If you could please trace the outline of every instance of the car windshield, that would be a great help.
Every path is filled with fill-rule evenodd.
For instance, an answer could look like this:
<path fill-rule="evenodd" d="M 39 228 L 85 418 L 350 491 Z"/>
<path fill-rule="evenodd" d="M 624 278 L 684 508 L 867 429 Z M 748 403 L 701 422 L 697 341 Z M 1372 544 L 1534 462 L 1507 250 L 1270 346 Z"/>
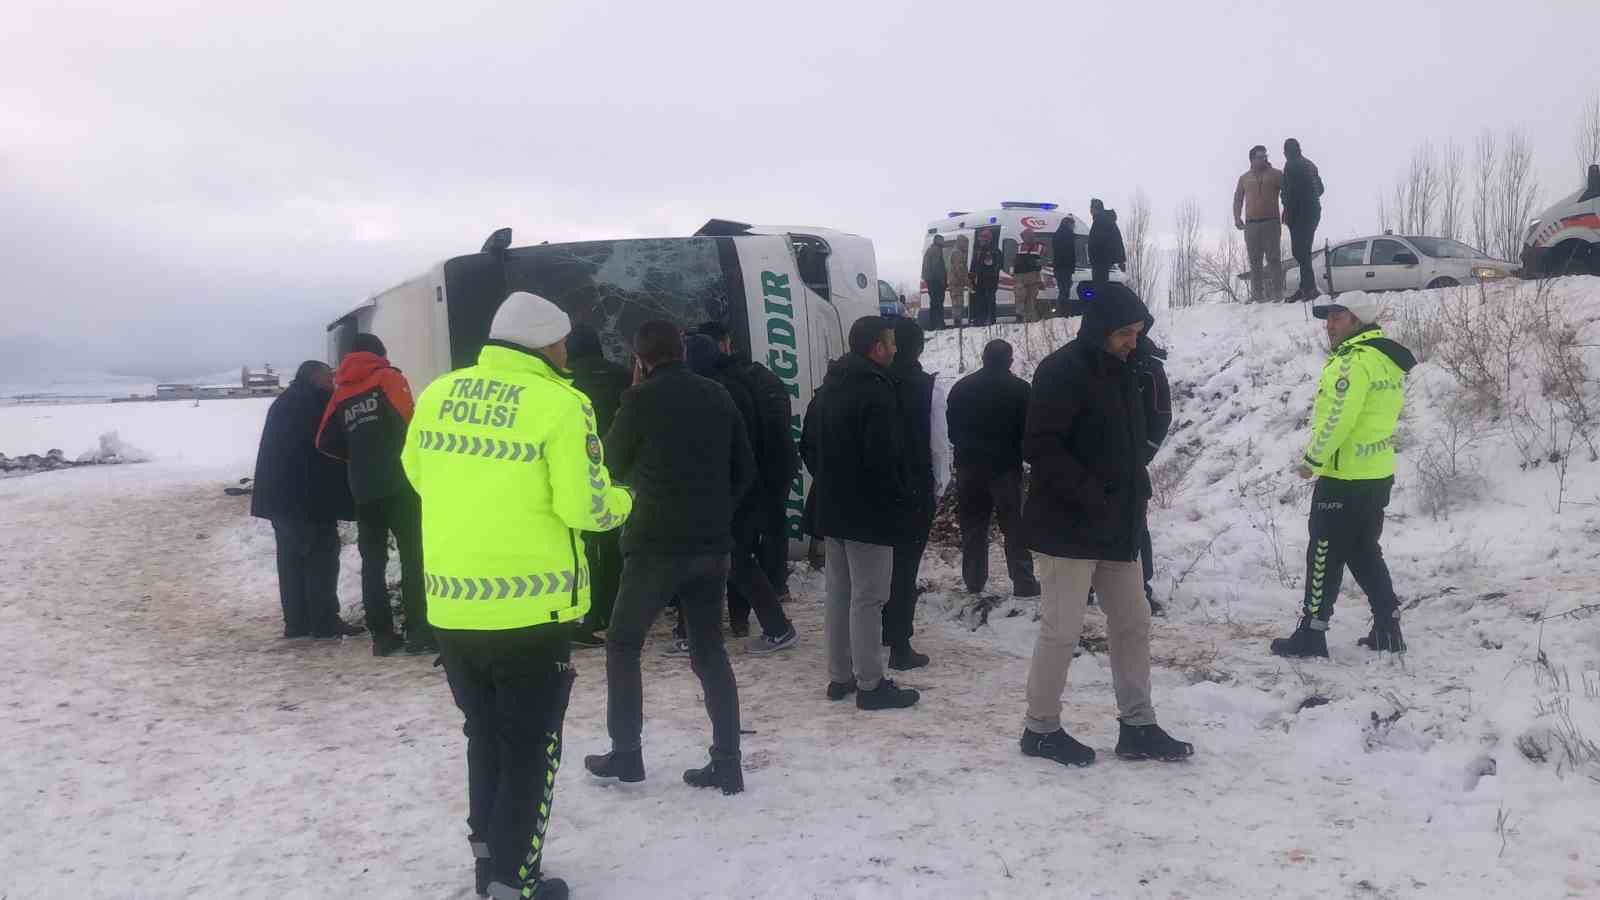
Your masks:
<path fill-rule="evenodd" d="M 1456 259 L 1476 259 L 1487 258 L 1485 254 L 1468 245 L 1456 240 L 1430 237 L 1408 237 L 1407 239 L 1424 254 L 1433 258 Z"/>

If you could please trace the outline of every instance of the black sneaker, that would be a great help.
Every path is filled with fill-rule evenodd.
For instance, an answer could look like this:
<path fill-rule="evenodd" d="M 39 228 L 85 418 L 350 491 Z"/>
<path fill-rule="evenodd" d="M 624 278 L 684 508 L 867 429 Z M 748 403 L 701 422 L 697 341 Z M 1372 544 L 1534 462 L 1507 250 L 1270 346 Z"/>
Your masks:
<path fill-rule="evenodd" d="M 1116 751 L 1118 758 L 1126 760 L 1157 760 L 1171 762 L 1185 760 L 1194 754 L 1194 745 L 1171 738 L 1159 725 L 1131 725 L 1120 722 L 1120 733 Z"/>
<path fill-rule="evenodd" d="M 645 772 L 642 760 L 642 751 L 619 751 L 603 754 L 585 756 L 584 763 L 586 770 L 591 774 L 600 778 L 615 778 L 624 783 L 636 783 L 645 780 Z"/>
<path fill-rule="evenodd" d="M 872 711 L 908 708 L 916 704 L 920 698 L 920 693 L 916 690 L 899 688 L 891 679 L 883 678 L 877 687 L 871 690 L 859 690 L 856 697 L 856 705 L 859 710 Z"/>
<path fill-rule="evenodd" d="M 902 671 L 917 669 L 928 665 L 931 659 L 927 656 L 914 650 L 908 641 L 891 647 L 888 665 L 890 669 Z"/>
<path fill-rule="evenodd" d="M 401 651 L 405 645 L 405 641 L 398 635 L 391 632 L 385 633 L 374 633 L 373 638 L 373 655 L 377 657 L 389 657 Z"/>
<path fill-rule="evenodd" d="M 564 880 L 557 878 L 540 878 L 531 885 L 531 892 L 525 894 L 523 888 L 512 887 L 500 881 L 494 881 L 489 885 L 486 893 L 480 896 L 486 896 L 494 900 L 523 900 L 530 897 L 534 900 L 568 900 L 570 893 L 568 886 Z"/>
<path fill-rule="evenodd" d="M 1406 646 L 1400 626 L 1399 614 L 1397 610 L 1391 617 L 1376 617 L 1368 636 L 1358 639 L 1358 645 L 1375 652 L 1384 651 L 1402 654 L 1406 652 Z"/>
<path fill-rule="evenodd" d="M 605 638 L 591 631 L 581 630 L 571 639 L 572 647 L 579 649 L 596 649 L 605 647 Z"/>
<path fill-rule="evenodd" d="M 749 643 L 747 652 L 753 655 L 769 655 L 793 647 L 797 641 L 797 633 L 791 622 L 785 632 L 777 636 L 761 635 Z"/>
<path fill-rule="evenodd" d="M 1052 760 L 1064 765 L 1087 766 L 1093 763 L 1095 758 L 1095 751 L 1072 738 L 1061 728 L 1047 735 L 1025 729 L 1020 743 L 1022 753 L 1026 756 L 1042 758 Z"/>
<path fill-rule="evenodd" d="M 366 633 L 367 629 L 364 625 L 348 622 L 341 618 L 336 620 L 333 629 L 337 635 L 348 637 L 357 636 Z"/>
<path fill-rule="evenodd" d="M 737 762 L 713 760 L 704 768 L 687 770 L 683 774 L 683 780 L 689 786 L 701 788 L 719 788 L 724 795 L 732 795 L 742 792 L 744 788 L 741 765 Z"/>
<path fill-rule="evenodd" d="M 843 700 L 857 691 L 857 683 L 853 677 L 848 682 L 830 682 L 826 690 L 827 699 L 831 701 L 838 701 Z"/>
<path fill-rule="evenodd" d="M 1021 599 L 1031 599 L 1038 598 L 1042 595 L 1041 585 L 1036 581 L 1025 583 L 1014 583 L 1013 597 Z"/>
<path fill-rule="evenodd" d="M 1328 657 L 1326 638 L 1326 630 L 1311 627 L 1310 620 L 1303 620 L 1290 637 L 1271 640 L 1270 649 L 1272 654 L 1285 657 L 1297 658 Z"/>

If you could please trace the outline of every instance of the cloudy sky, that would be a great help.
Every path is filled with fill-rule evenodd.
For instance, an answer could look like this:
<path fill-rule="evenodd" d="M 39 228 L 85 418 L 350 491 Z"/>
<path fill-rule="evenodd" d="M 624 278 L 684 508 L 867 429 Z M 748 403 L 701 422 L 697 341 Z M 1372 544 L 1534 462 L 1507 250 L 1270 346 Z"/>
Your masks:
<path fill-rule="evenodd" d="M 883 278 L 912 278 L 924 224 L 949 209 L 985 207 L 1006 199 L 1053 199 L 1083 211 L 1092 195 L 1121 207 L 1136 187 L 1150 194 L 1163 228 L 1182 199 L 1195 196 L 1221 228 L 1249 145 L 1298 136 L 1326 179 L 1324 231 L 1336 237 L 1376 230 L 1376 200 L 1419 140 L 1518 126 L 1532 138 L 1546 201 L 1578 187 L 1572 134 L 1582 100 L 1600 88 L 1600 3 L 1584 0 L 1286 3 L 1179 2 L 1008 5 L 920 2 L 486 2 L 12 0 L 0 7 L 0 258 L 0 369 L 47 367 L 171 376 L 320 354 L 323 324 L 364 298 L 453 254 L 475 251 L 489 230 L 512 225 L 520 243 L 688 233 L 709 217 L 833 226 L 873 237 Z"/>

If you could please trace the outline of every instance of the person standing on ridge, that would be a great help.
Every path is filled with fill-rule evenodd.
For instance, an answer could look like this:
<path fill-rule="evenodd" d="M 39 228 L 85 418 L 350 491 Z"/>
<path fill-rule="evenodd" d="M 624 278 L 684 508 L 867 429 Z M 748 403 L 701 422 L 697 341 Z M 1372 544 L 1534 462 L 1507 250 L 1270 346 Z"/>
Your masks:
<path fill-rule="evenodd" d="M 409 384 L 400 370 L 389 364 L 383 342 L 373 334 L 356 334 L 335 375 L 335 389 L 317 433 L 318 450 L 346 462 L 351 492 L 355 502 L 362 571 L 362 597 L 368 630 L 372 633 L 374 655 L 387 656 L 402 649 L 409 654 L 431 654 L 437 652 L 425 611 L 420 500 L 402 469 L 401 456 L 414 403 Z M 406 620 L 406 635 L 402 641 L 394 626 L 387 586 L 388 539 L 392 532 L 396 540 L 401 564 L 401 598 Z"/>
<path fill-rule="evenodd" d="M 1233 215 L 1236 228 L 1243 232 L 1250 266 L 1251 283 L 1250 294 L 1251 302 L 1276 301 L 1282 299 L 1284 289 L 1279 198 L 1283 174 L 1270 164 L 1266 147 L 1257 144 L 1249 152 L 1250 169 L 1237 180 L 1233 203 Z"/>
<path fill-rule="evenodd" d="M 452 695 L 466 722 L 470 844 L 476 861 L 477 894 L 499 900 L 565 900 L 566 882 L 543 874 L 544 850 L 563 741 L 563 723 L 575 674 L 570 662 L 570 638 L 590 607 L 590 574 L 584 558 L 584 533 L 611 531 L 629 516 L 633 504 L 628 492 L 609 483 L 592 403 L 564 375 L 570 318 L 552 302 L 524 291 L 508 296 L 496 313 L 476 365 L 445 374 L 423 391 L 404 448 L 403 471 L 422 499 L 428 610 Z"/>
<path fill-rule="evenodd" d="M 970 307 L 966 307 L 968 290 L 970 286 L 969 265 L 969 239 L 964 233 L 956 237 L 947 268 L 947 285 L 951 314 L 951 326 L 962 325 L 965 307 L 966 320 L 970 323 Z"/>
<path fill-rule="evenodd" d="M 1412 352 L 1386 336 L 1376 322 L 1382 307 L 1378 298 L 1360 291 L 1343 293 L 1329 303 L 1314 305 L 1313 316 L 1325 320 L 1331 351 L 1321 377 L 1313 412 L 1311 441 L 1296 471 L 1304 479 L 1316 478 L 1310 515 L 1306 584 L 1301 622 L 1291 637 L 1271 641 L 1271 653 L 1291 657 L 1327 657 L 1327 632 L 1346 565 L 1368 597 L 1374 619 L 1369 635 L 1357 642 L 1371 650 L 1404 653 L 1407 648 L 1400 627 L 1400 608 L 1380 545 L 1385 509 L 1390 500 L 1394 477 L 1394 433 L 1403 407 L 1405 375 L 1416 365 Z"/>
<path fill-rule="evenodd" d="M 1091 199 L 1092 223 L 1088 240 L 1088 248 L 1094 288 L 1097 292 L 1103 291 L 1110 282 L 1109 274 L 1113 266 L 1125 267 L 1126 251 L 1115 211 L 1106 208 L 1100 199 Z"/>
<path fill-rule="evenodd" d="M 935 235 L 924 254 L 922 264 L 922 278 L 926 286 L 929 298 L 929 324 L 931 330 L 939 330 L 945 327 L 943 314 L 947 279 L 944 240 L 942 236 Z"/>
<path fill-rule="evenodd" d="M 1322 214 L 1321 197 L 1325 189 L 1317 166 L 1303 155 L 1298 140 L 1291 137 L 1284 142 L 1285 163 L 1281 183 L 1281 196 L 1285 221 L 1290 231 L 1292 254 L 1300 269 L 1300 287 L 1289 301 L 1304 301 L 1314 299 L 1320 293 L 1312 263 L 1314 237 Z"/>
<path fill-rule="evenodd" d="M 995 324 L 996 312 L 996 296 L 1004 261 L 1002 252 L 994 244 L 991 230 L 983 230 L 978 233 L 977 245 L 974 251 L 969 274 L 974 290 L 969 324 L 976 326 L 990 326 Z"/>

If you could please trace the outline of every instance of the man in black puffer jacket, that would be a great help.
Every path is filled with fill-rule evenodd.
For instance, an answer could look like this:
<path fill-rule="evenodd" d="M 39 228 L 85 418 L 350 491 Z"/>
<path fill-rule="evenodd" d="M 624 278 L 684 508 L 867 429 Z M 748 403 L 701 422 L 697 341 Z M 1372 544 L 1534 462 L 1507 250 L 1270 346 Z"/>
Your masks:
<path fill-rule="evenodd" d="M 918 701 L 919 692 L 900 688 L 884 676 L 881 649 L 882 609 L 889 596 L 895 546 L 914 539 L 915 499 L 906 462 L 906 442 L 895 382 L 888 368 L 896 353 L 895 331 L 889 320 L 873 316 L 856 320 L 849 332 L 850 351 L 842 366 L 832 368 L 808 410 L 801 439 L 801 456 L 813 477 L 814 527 L 827 543 L 825 619 L 830 679 L 826 693 L 830 700 L 842 700 L 855 692 L 858 710 L 878 710 L 909 707 Z"/>
<path fill-rule="evenodd" d="M 568 365 L 574 386 L 589 398 L 595 414 L 597 433 L 606 435 L 621 403 L 621 397 L 631 384 L 632 372 L 605 357 L 598 331 L 591 324 L 573 325 L 567 339 Z M 622 561 L 618 529 L 606 532 L 586 533 L 583 542 L 591 576 L 591 608 L 573 642 L 580 647 L 603 647 L 604 641 L 595 633 L 608 628 L 620 581 Z"/>
<path fill-rule="evenodd" d="M 1151 487 L 1145 465 L 1147 433 L 1137 377 L 1129 361 L 1149 315 L 1144 304 L 1123 285 L 1108 286 L 1088 307 L 1076 339 L 1050 355 L 1036 367 L 1022 452 L 1032 471 L 1023 520 L 1030 547 L 1039 554 L 1043 588 L 1040 629 L 1029 672 L 1022 753 L 1067 764 L 1088 765 L 1095 753 L 1061 730 L 1062 698 L 1073 653 L 1081 633 L 1088 588 L 1095 587 L 1106 616 L 1113 684 L 1119 708 L 1120 734 L 1116 752 L 1123 759 L 1181 760 L 1192 754 L 1193 746 L 1170 737 L 1158 726 L 1150 698 L 1149 609 L 1141 590 L 1138 540 Z"/>
<path fill-rule="evenodd" d="M 316 432 L 333 391 L 333 371 L 324 362 L 308 361 L 302 364 L 291 383 L 269 408 L 261 437 L 252 490 L 251 515 L 272 521 L 277 551 L 277 565 L 285 638 L 305 637 L 334 638 L 363 631 L 339 619 L 337 589 L 340 548 L 337 521 L 354 519 L 355 512 L 345 464 L 317 451 Z"/>
<path fill-rule="evenodd" d="M 1110 284 L 1109 273 L 1113 266 L 1124 266 L 1126 262 L 1126 251 L 1115 211 L 1106 208 L 1101 200 L 1095 198 L 1091 203 L 1092 223 L 1088 240 L 1088 247 L 1094 288 L 1098 293 Z"/>

